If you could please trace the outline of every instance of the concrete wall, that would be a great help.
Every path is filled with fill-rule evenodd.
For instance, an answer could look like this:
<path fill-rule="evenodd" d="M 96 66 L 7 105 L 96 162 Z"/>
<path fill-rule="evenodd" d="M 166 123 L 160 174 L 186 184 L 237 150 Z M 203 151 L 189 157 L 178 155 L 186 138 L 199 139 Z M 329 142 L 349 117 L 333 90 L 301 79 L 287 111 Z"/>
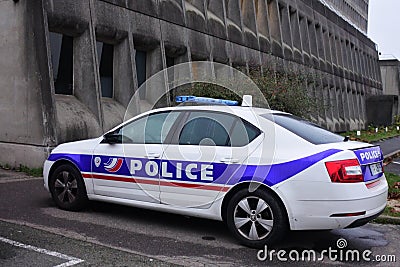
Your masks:
<path fill-rule="evenodd" d="M 398 95 L 382 95 L 378 96 L 372 96 L 367 99 L 367 112 L 368 124 L 376 126 L 388 126 L 394 124 L 394 116 L 398 113 L 399 97 Z"/>
<path fill-rule="evenodd" d="M 392 59 L 390 60 L 382 60 L 379 62 L 382 79 L 383 93 L 385 95 L 391 95 L 395 96 L 400 97 L 400 61 L 396 59 Z M 400 115 L 400 103 L 397 101 L 398 104 L 394 106 L 393 115 Z"/>
<path fill-rule="evenodd" d="M 50 148 L 62 142 L 97 136 L 122 121 L 125 108 L 138 86 L 135 56 L 137 51 L 146 51 L 146 77 L 150 76 L 167 66 L 167 58 L 173 58 L 175 63 L 197 60 L 210 60 L 234 66 L 242 66 L 245 71 L 250 66 L 259 65 L 281 71 L 294 71 L 317 74 L 318 79 L 305 89 L 321 98 L 328 106 L 324 111 L 313 115 L 316 121 L 334 131 L 365 128 L 367 124 L 365 104 L 367 96 L 382 94 L 381 74 L 379 70 L 377 51 L 373 42 L 317 0 L 261 0 L 257 1 L 223 0 L 139 0 L 133 1 L 115 0 L 21 0 L 16 3 L 11 0 L 0 1 L 0 29 L 0 52 L 2 59 L 0 63 L 0 88 L 3 93 L 0 99 L 0 108 L 4 114 L 1 119 L 2 125 L 10 125 L 0 129 L 0 162 L 33 166 L 40 165 Z M 50 41 L 50 31 L 73 37 L 73 95 L 55 95 Z M 112 98 L 102 97 L 96 41 L 114 45 L 113 73 L 114 93 Z M 146 91 L 145 97 L 137 103 L 137 110 L 145 110 L 156 95 L 154 90 L 165 90 L 159 86 Z"/>
<path fill-rule="evenodd" d="M 390 95 L 400 95 L 400 62 L 396 59 L 392 59 L 394 60 L 382 60 L 378 63 L 380 63 L 380 69 L 382 78 L 383 94 Z"/>

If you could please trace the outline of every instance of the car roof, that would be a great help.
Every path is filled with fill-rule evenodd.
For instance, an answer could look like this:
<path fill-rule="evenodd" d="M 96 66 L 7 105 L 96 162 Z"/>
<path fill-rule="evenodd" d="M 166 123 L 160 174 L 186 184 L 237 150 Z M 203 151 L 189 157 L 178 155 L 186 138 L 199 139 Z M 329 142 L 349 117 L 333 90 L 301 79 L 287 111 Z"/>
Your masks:
<path fill-rule="evenodd" d="M 139 117 L 145 116 L 153 113 L 167 111 L 174 111 L 178 110 L 185 111 L 185 110 L 190 111 L 216 111 L 225 112 L 233 114 L 239 114 L 244 111 L 247 112 L 251 111 L 258 115 L 269 114 L 290 114 L 285 112 L 263 108 L 256 107 L 238 106 L 214 105 L 193 105 L 189 106 L 179 105 L 181 106 L 169 107 L 159 108 L 146 111 L 136 115 L 123 122 L 123 123 L 115 127 L 107 132 L 111 132 L 117 129 L 122 125 L 126 124 L 134 120 Z"/>
<path fill-rule="evenodd" d="M 215 105 L 200 105 L 184 106 L 180 105 L 182 106 L 171 107 L 161 108 L 148 111 L 150 113 L 160 111 L 189 110 L 210 111 L 217 111 L 240 114 L 241 111 L 246 111 L 246 112 L 250 110 L 259 115 L 266 114 L 288 114 L 288 113 L 280 111 L 263 108 L 255 107 L 237 106 Z"/>

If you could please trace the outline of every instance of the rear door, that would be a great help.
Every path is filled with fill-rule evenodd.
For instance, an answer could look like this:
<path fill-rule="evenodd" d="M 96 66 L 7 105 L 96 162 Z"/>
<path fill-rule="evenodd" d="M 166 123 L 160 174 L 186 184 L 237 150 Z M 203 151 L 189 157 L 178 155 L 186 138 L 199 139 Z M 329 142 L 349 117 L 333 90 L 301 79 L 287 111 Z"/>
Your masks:
<path fill-rule="evenodd" d="M 160 198 L 162 203 L 184 207 L 207 208 L 212 204 L 220 192 L 228 189 L 225 185 L 252 152 L 258 147 L 262 140 L 262 132 L 256 127 L 236 116 L 226 113 L 207 111 L 190 111 L 187 115 L 185 120 L 176 131 L 170 145 L 165 148 L 162 160 L 166 171 L 160 175 Z"/>

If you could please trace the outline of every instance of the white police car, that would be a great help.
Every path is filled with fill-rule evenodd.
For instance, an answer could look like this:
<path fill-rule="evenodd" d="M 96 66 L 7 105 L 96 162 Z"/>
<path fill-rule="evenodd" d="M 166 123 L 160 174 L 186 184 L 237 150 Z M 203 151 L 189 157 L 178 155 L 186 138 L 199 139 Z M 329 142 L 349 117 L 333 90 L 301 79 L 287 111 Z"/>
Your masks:
<path fill-rule="evenodd" d="M 286 113 L 251 107 L 249 96 L 244 96 L 245 106 L 190 106 L 163 108 L 146 112 L 122 124 L 99 138 L 63 144 L 55 148 L 44 165 L 44 182 L 58 207 L 68 210 L 79 210 L 90 200 L 97 200 L 224 221 L 234 236 L 244 245 L 258 247 L 272 243 L 283 237 L 287 230 L 305 230 L 356 227 L 366 223 L 380 214 L 385 209 L 388 187 L 383 171 L 383 157 L 378 146 L 348 140 L 292 115 Z M 233 101 L 224 101 L 192 97 L 180 97 L 180 101 L 200 102 L 208 101 L 231 105 Z"/>

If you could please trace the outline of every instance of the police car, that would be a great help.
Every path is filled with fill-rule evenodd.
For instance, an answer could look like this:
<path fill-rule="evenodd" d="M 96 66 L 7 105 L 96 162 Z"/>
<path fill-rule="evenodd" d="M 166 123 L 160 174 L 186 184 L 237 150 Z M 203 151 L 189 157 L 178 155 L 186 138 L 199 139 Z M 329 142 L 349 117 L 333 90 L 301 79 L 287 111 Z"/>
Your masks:
<path fill-rule="evenodd" d="M 379 215 L 386 206 L 388 187 L 383 171 L 383 157 L 379 146 L 349 140 L 287 113 L 252 107 L 251 96 L 244 96 L 242 106 L 236 106 L 235 101 L 189 97 L 178 97 L 179 102 L 204 102 L 224 105 L 188 105 L 157 109 L 139 115 L 120 125 L 99 138 L 62 144 L 54 149 L 44 164 L 44 182 L 58 208 L 74 211 L 82 209 L 90 199 L 186 215 L 225 221 L 232 234 L 243 244 L 252 247 L 259 247 L 276 242 L 290 230 L 309 230 L 347 228 L 361 226 Z"/>

